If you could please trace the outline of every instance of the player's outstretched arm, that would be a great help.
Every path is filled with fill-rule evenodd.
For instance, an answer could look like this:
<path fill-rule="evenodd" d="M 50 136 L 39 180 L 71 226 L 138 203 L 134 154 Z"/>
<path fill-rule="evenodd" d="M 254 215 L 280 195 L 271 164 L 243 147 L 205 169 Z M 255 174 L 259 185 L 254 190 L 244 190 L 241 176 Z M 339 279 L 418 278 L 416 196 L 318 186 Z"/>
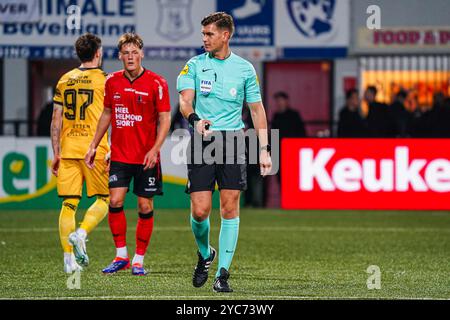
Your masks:
<path fill-rule="evenodd" d="M 257 132 L 261 148 L 268 145 L 268 139 L 267 120 L 265 110 L 262 102 L 256 102 L 254 103 L 248 103 L 251 113 L 252 121 L 255 128 Z M 262 149 L 260 152 L 260 163 L 261 175 L 266 176 L 271 171 L 272 165 L 270 154 L 267 150 Z"/>
<path fill-rule="evenodd" d="M 89 169 L 94 168 L 95 162 L 94 163 L 96 153 L 96 149 L 107 130 L 110 124 L 112 115 L 112 110 L 109 108 L 104 108 L 104 109 L 97 125 L 97 128 L 93 139 L 85 156 L 85 162 Z"/>
<path fill-rule="evenodd" d="M 152 148 L 145 156 L 143 166 L 144 164 L 144 170 L 147 170 L 149 168 L 153 168 L 156 164 L 158 160 L 158 155 L 163 144 L 168 134 L 170 128 L 171 120 L 171 115 L 170 111 L 168 112 L 159 112 L 158 125 L 157 134 L 154 146 Z"/>
<path fill-rule="evenodd" d="M 55 103 L 53 107 L 53 110 L 51 126 L 51 137 L 53 152 L 53 158 L 51 166 L 52 173 L 56 176 L 58 175 L 58 172 L 60 160 L 60 136 L 62 124 L 62 106 Z"/>
<path fill-rule="evenodd" d="M 194 126 L 197 132 L 205 136 L 213 132 L 208 129 L 212 124 L 212 122 L 206 119 L 201 119 L 195 114 L 193 106 L 193 102 L 195 98 L 195 91 L 191 89 L 187 89 L 180 92 L 179 101 L 180 107 L 180 111 L 184 118 L 188 120 L 191 125 Z"/>

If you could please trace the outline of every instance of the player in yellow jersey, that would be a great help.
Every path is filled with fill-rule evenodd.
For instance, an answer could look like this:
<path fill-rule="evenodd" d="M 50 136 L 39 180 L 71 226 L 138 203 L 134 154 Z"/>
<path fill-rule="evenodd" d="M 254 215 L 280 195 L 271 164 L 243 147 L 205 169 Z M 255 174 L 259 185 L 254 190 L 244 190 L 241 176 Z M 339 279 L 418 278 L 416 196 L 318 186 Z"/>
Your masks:
<path fill-rule="evenodd" d="M 62 76 L 57 85 L 54 98 L 54 107 L 51 128 L 51 135 L 54 157 L 52 164 L 52 172 L 57 178 L 57 189 L 59 197 L 63 198 L 62 207 L 59 219 L 59 232 L 64 254 L 64 272 L 69 273 L 77 271 L 88 265 L 89 260 L 86 250 L 86 237 L 102 220 L 107 215 L 109 199 L 107 164 L 106 157 L 109 151 L 109 147 L 106 133 L 103 137 L 97 151 L 95 170 L 89 170 L 85 164 L 84 157 L 94 136 L 99 118 L 103 110 L 104 86 L 106 79 L 106 74 L 101 70 L 102 53 L 101 40 L 97 36 L 88 33 L 81 36 L 76 40 L 75 49 L 81 65 Z M 96 196 L 96 200 L 88 209 L 80 226 L 76 231 L 75 215 L 76 210 L 82 195 L 83 182 L 86 182 L 87 192 L 88 197 Z"/>

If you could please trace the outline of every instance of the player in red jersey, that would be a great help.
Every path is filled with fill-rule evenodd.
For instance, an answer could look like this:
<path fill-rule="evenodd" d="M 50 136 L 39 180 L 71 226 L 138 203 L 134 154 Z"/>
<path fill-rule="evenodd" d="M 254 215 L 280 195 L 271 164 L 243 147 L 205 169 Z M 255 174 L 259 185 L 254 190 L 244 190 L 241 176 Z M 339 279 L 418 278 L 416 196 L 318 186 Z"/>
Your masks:
<path fill-rule="evenodd" d="M 159 152 L 170 128 L 170 106 L 168 89 L 165 79 L 142 66 L 143 52 L 143 41 L 136 33 L 126 33 L 120 37 L 118 45 L 119 51 L 119 59 L 123 62 L 124 70 L 118 71 L 108 76 L 105 85 L 104 110 L 99 121 L 96 133 L 85 158 L 87 166 L 93 169 L 96 149 L 102 137 L 111 123 L 111 160 L 109 176 L 110 202 L 108 219 L 116 248 L 116 257 L 110 265 L 104 269 L 102 273 L 113 273 L 131 267 L 126 245 L 126 220 L 123 208 L 124 201 L 131 179 L 134 178 L 133 192 L 138 196 L 139 216 L 136 233 L 136 251 L 131 264 L 133 275 L 146 275 L 147 273 L 143 266 L 144 256 L 150 240 L 153 228 L 153 195 L 162 195 L 162 178 Z"/>

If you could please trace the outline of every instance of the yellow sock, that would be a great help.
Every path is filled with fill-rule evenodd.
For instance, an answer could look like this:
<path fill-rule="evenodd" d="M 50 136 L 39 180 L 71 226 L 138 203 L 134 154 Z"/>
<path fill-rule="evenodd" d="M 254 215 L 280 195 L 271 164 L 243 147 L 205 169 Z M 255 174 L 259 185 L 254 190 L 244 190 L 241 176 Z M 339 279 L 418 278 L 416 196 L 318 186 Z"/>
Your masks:
<path fill-rule="evenodd" d="M 81 199 L 75 198 L 67 198 L 63 201 L 59 219 L 59 231 L 61 243 L 64 253 L 71 253 L 73 249 L 69 243 L 68 238 L 71 233 L 75 231 L 75 215 L 78 204 Z"/>
<path fill-rule="evenodd" d="M 102 197 L 98 196 L 96 201 L 89 207 L 85 215 L 82 223 L 80 227 L 81 229 L 85 230 L 87 234 L 91 232 L 104 218 L 107 214 L 109 210 L 109 197 Z"/>

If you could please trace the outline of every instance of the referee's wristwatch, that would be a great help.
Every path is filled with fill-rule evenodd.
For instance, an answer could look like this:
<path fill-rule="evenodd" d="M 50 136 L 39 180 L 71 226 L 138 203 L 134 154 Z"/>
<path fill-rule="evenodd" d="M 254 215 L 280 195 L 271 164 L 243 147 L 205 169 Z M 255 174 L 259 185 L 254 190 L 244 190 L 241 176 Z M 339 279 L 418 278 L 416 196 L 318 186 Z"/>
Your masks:
<path fill-rule="evenodd" d="M 261 147 L 260 150 L 260 151 L 265 150 L 269 153 L 271 152 L 271 145 L 269 144 L 266 145 Z"/>

